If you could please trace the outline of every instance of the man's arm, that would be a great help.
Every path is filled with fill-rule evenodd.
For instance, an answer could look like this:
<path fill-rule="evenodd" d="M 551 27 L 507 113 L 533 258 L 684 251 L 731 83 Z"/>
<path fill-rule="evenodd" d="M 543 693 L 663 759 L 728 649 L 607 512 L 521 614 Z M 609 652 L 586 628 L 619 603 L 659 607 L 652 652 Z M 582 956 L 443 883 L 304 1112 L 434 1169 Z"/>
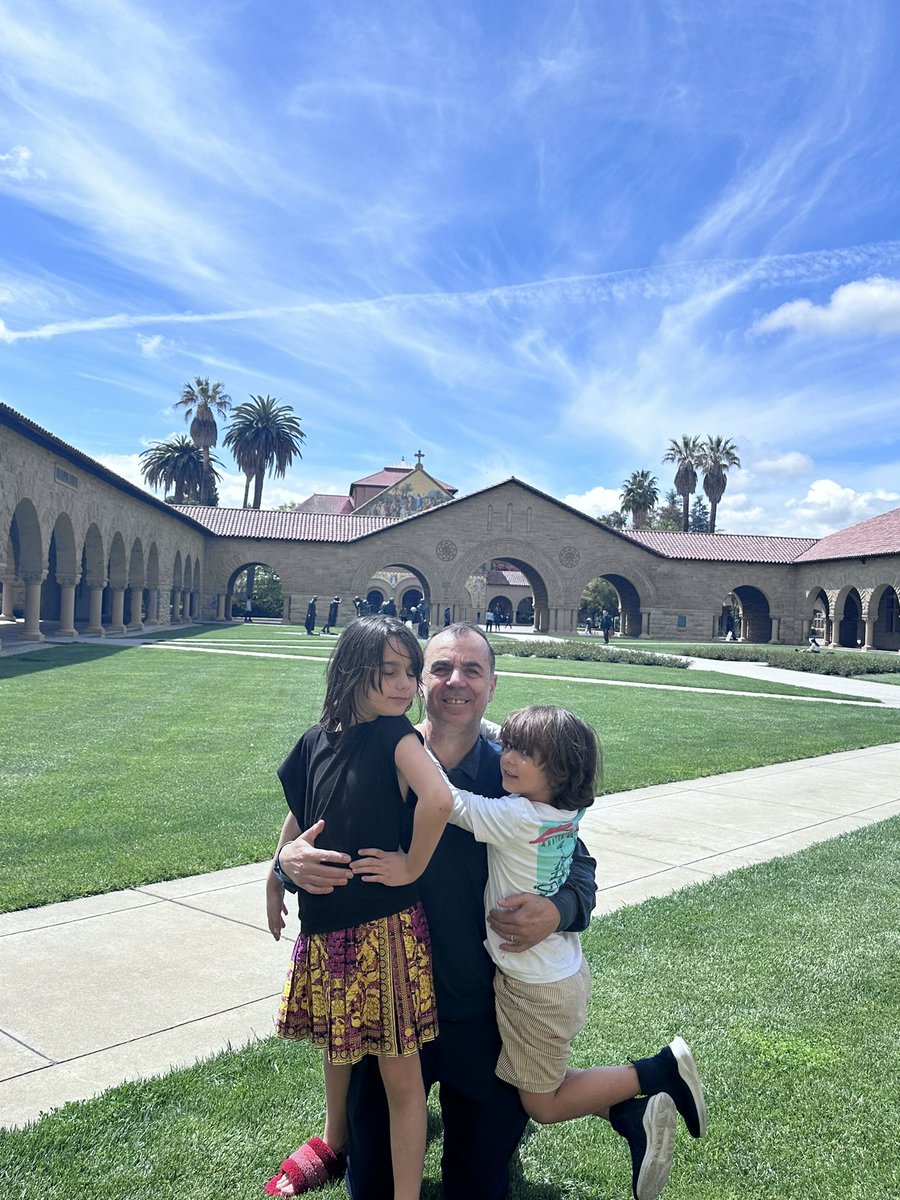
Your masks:
<path fill-rule="evenodd" d="M 353 875 L 347 866 L 350 861 L 350 855 L 334 850 L 317 849 L 314 842 L 324 827 L 324 821 L 320 820 L 293 840 L 282 846 L 276 855 L 273 871 L 278 877 L 295 885 L 293 890 L 301 889 L 311 894 L 328 894 L 337 886 L 344 886 Z"/>
<path fill-rule="evenodd" d="M 488 915 L 488 922 L 496 934 L 504 939 L 500 949 L 514 953 L 529 949 L 554 932 L 580 932 L 588 927 L 596 899 L 596 862 L 588 853 L 583 843 L 579 839 L 573 858 L 568 879 L 553 896 L 549 898 L 527 893 L 505 897 Z"/>

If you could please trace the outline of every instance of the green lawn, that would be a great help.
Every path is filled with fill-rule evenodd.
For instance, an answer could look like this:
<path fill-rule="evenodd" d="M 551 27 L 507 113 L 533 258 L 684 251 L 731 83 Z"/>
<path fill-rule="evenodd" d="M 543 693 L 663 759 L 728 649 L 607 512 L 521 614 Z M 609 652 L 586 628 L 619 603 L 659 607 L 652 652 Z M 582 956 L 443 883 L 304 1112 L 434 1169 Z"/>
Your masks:
<path fill-rule="evenodd" d="M 269 855 L 285 810 L 274 770 L 301 732 L 317 718 L 322 701 L 324 650 L 311 662 L 290 654 L 290 642 L 321 644 L 326 639 L 286 638 L 280 626 L 253 626 L 174 632 L 158 641 L 249 651 L 218 654 L 118 643 L 60 646 L 0 660 L 0 685 L 5 699 L 0 714 L 0 788 L 4 797 L 4 853 L 0 861 L 0 912 L 261 860 Z M 709 690 L 616 688 L 553 679 L 541 680 L 503 678 L 489 715 L 495 719 L 536 700 L 570 706 L 599 729 L 606 758 L 605 792 L 616 791 L 898 740 L 897 713 L 888 709 L 715 694 Z M 626 668 L 656 683 L 666 668 Z M 563 673 L 589 664 L 555 663 Z"/>
<path fill-rule="evenodd" d="M 900 817 L 818 846 L 595 920 L 583 941 L 596 981 L 588 1026 L 576 1043 L 575 1064 L 583 1066 L 651 1052 L 678 1031 L 690 1042 L 707 1083 L 710 1135 L 697 1144 L 680 1129 L 667 1200 L 896 1200 L 900 1193 L 897 1013 L 900 1008 L 897 937 L 900 920 Z M 286 1150 L 320 1130 L 322 1099 L 319 1059 L 305 1047 L 270 1040 L 164 1077 L 127 1084 L 94 1100 L 66 1106 L 24 1131 L 0 1133 L 1 1195 L 19 1200 L 254 1200 Z M 589 1119 L 554 1127 L 529 1127 L 510 1195 L 514 1200 L 628 1200 L 630 1183 L 625 1146 L 602 1121 Z M 439 1140 L 431 1140 L 426 1165 L 425 1200 L 439 1200 Z M 323 1198 L 345 1195 L 341 1186 L 322 1191 Z"/>

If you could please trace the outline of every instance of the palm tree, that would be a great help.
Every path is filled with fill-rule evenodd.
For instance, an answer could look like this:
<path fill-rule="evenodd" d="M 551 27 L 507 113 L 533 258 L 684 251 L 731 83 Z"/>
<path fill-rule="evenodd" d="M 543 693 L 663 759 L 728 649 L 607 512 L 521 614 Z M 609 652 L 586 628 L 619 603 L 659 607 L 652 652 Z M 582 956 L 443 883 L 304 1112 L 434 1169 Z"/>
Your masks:
<path fill-rule="evenodd" d="M 142 476 L 147 484 L 155 490 L 162 487 L 164 492 L 174 488 L 174 504 L 183 504 L 187 500 L 199 499 L 205 468 L 201 452 L 186 435 L 182 434 L 165 441 L 154 443 L 140 454 Z"/>
<path fill-rule="evenodd" d="M 224 444 L 230 447 L 236 463 L 246 478 L 244 507 L 248 507 L 249 485 L 254 480 L 253 509 L 260 509 L 265 473 L 283 478 L 294 457 L 302 458 L 300 447 L 306 438 L 290 406 L 278 404 L 277 400 L 268 396 L 251 396 L 250 402 L 244 403 L 234 409 L 231 423 L 224 437 Z"/>
<path fill-rule="evenodd" d="M 717 507 L 726 489 L 728 468 L 741 466 L 737 446 L 730 440 L 717 435 L 709 435 L 701 445 L 697 465 L 703 472 L 703 490 L 710 502 L 709 531 L 715 533 Z"/>
<path fill-rule="evenodd" d="M 690 497 L 697 489 L 697 474 L 696 469 L 701 447 L 701 442 L 699 436 L 683 434 L 680 439 L 670 439 L 669 445 L 662 459 L 663 463 L 677 463 L 674 485 L 675 490 L 682 499 L 682 529 L 686 533 L 690 527 L 689 513 Z"/>
<path fill-rule="evenodd" d="M 632 514 L 633 528 L 638 529 L 645 527 L 650 512 L 656 504 L 659 498 L 658 481 L 649 470 L 635 470 L 623 483 L 621 510 Z"/>
<path fill-rule="evenodd" d="M 204 476 L 201 484 L 200 504 L 208 504 L 210 489 L 209 483 L 211 467 L 210 451 L 217 443 L 218 429 L 214 415 L 225 415 L 230 407 L 231 399 L 224 391 L 224 384 L 220 382 L 211 385 L 208 378 L 197 376 L 193 382 L 184 385 L 180 399 L 174 406 L 185 409 L 185 421 L 190 420 L 190 437 L 201 453 L 204 466 Z"/>

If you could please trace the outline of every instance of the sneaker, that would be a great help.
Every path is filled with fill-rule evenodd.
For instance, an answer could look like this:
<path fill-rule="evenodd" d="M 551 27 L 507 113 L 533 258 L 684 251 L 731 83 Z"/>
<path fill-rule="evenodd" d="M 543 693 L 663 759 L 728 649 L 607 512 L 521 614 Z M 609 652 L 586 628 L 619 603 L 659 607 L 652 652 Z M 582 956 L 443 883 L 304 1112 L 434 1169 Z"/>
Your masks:
<path fill-rule="evenodd" d="M 707 1128 L 707 1112 L 702 1084 L 690 1049 L 682 1037 L 676 1036 L 656 1057 L 663 1061 L 667 1078 L 661 1089 L 671 1096 L 692 1137 L 699 1138 L 705 1135 Z"/>
<path fill-rule="evenodd" d="M 650 1097 L 628 1100 L 615 1105 L 610 1110 L 610 1121 L 614 1130 L 628 1141 L 632 1163 L 632 1189 L 635 1200 L 656 1200 L 666 1185 L 672 1168 L 677 1112 L 672 1098 L 664 1091 Z"/>

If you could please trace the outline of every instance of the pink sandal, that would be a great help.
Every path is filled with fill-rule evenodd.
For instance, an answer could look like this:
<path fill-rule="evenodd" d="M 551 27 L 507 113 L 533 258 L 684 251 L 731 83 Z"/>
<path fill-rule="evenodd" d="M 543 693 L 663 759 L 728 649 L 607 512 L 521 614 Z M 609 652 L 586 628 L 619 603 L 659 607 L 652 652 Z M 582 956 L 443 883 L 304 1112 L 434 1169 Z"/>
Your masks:
<path fill-rule="evenodd" d="M 281 1196 L 275 1187 L 282 1175 L 286 1175 L 292 1184 L 295 1195 L 314 1190 L 343 1177 L 346 1167 L 346 1159 L 343 1152 L 336 1153 L 320 1137 L 313 1137 L 281 1163 L 278 1174 L 272 1177 L 265 1186 L 266 1195 Z"/>

